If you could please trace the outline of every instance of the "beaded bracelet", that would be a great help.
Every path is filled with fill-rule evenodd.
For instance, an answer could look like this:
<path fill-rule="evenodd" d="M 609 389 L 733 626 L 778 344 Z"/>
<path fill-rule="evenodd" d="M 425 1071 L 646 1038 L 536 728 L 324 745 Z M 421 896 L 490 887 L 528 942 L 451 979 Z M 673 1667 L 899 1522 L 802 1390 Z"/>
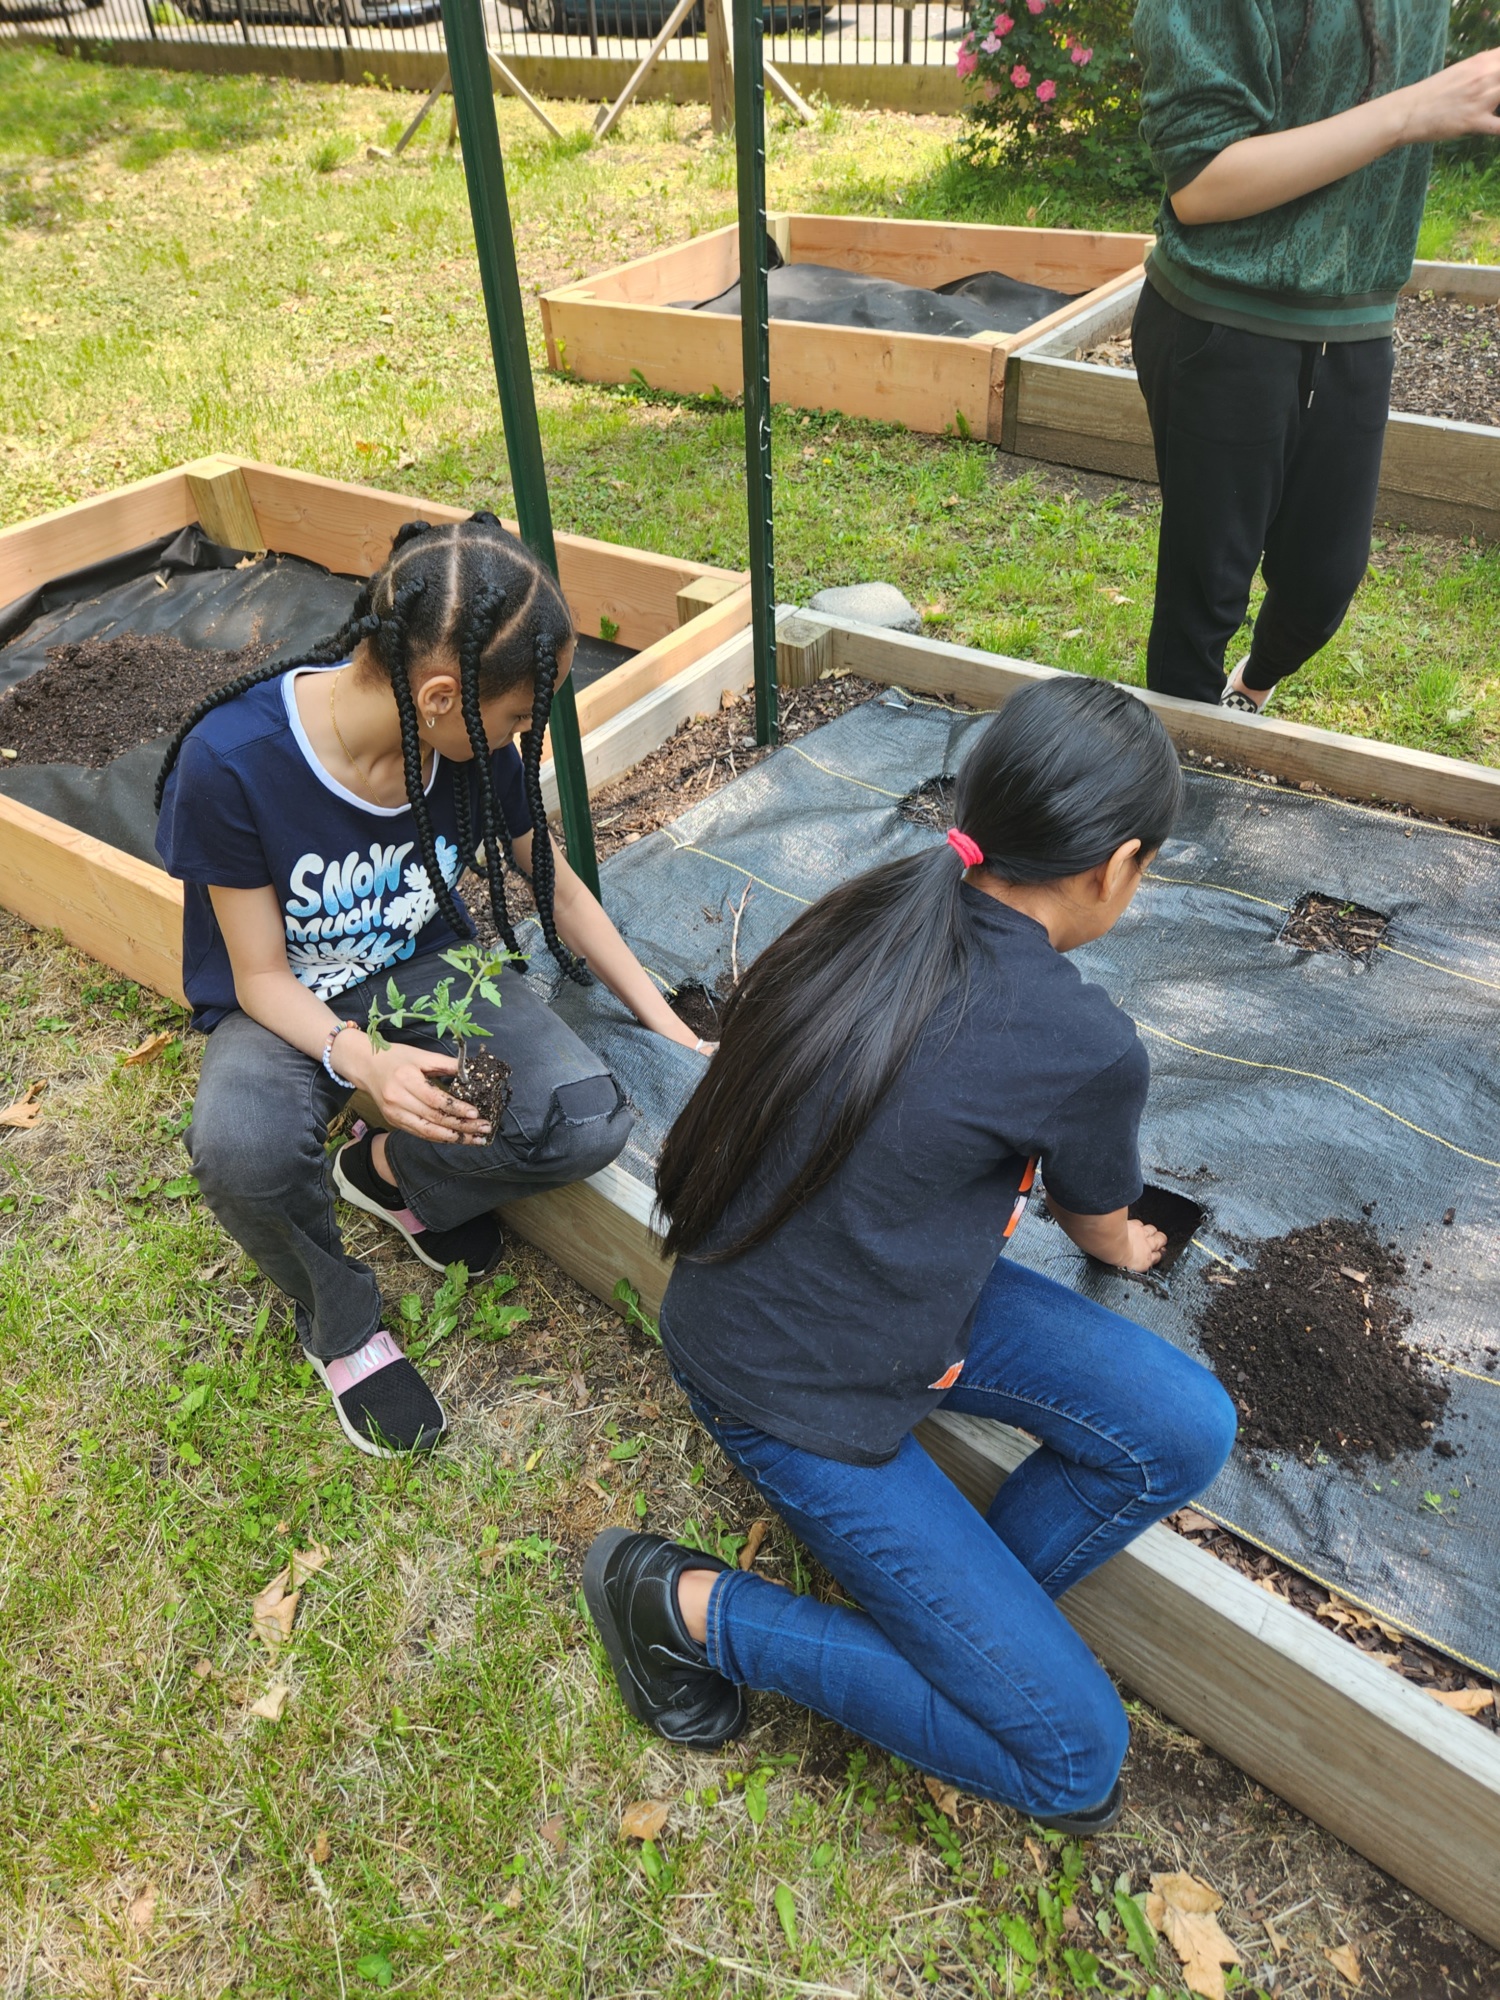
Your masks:
<path fill-rule="evenodd" d="M 330 1031 L 324 1046 L 321 1059 L 322 1065 L 329 1076 L 340 1087 L 351 1091 L 357 1087 L 337 1072 L 332 1061 L 332 1049 L 339 1035 L 354 1024 L 346 1021 L 340 1021 Z"/>

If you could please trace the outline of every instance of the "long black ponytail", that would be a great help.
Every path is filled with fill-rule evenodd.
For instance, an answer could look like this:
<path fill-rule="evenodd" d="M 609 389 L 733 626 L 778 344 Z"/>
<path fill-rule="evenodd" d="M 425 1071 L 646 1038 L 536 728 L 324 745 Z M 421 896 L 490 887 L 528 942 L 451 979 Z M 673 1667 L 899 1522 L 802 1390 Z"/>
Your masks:
<path fill-rule="evenodd" d="M 710 1255 L 720 1261 L 763 1241 L 837 1172 L 902 1069 L 934 1012 L 966 983 L 976 944 L 976 917 L 963 895 L 964 864 L 945 841 L 920 854 L 877 867 L 824 896 L 754 961 L 723 1011 L 721 1047 L 663 1146 L 656 1182 L 671 1254 L 698 1253 L 769 1147 L 786 1137 L 809 1099 L 823 1106 L 821 1122 L 766 1209 Z M 1181 782 L 1176 753 L 1158 718 L 1130 692 L 1105 682 L 1060 677 L 1028 685 L 977 733 L 956 777 L 955 823 L 982 852 L 984 870 L 1005 884 L 1039 883 L 1086 872 L 1133 838 L 1148 855 L 1167 838 L 1178 810 Z"/>
<path fill-rule="evenodd" d="M 466 773 L 453 774 L 460 869 L 483 863 L 496 929 L 508 949 L 521 956 L 507 902 L 505 872 L 516 867 L 511 834 L 495 796 L 480 704 L 529 681 L 534 683 L 532 723 L 522 745 L 524 788 L 533 819 L 531 883 L 545 942 L 566 975 L 589 984 L 589 973 L 558 937 L 553 912 L 555 870 L 540 779 L 541 752 L 556 681 L 558 652 L 574 637 L 571 615 L 555 579 L 493 513 L 481 512 L 443 528 L 415 519 L 397 530 L 388 560 L 359 592 L 345 626 L 297 660 L 278 660 L 230 682 L 196 707 L 173 736 L 157 778 L 156 808 L 187 736 L 208 713 L 255 686 L 305 666 L 325 666 L 349 659 L 364 641 L 366 658 L 391 685 L 400 721 L 405 786 L 431 891 L 446 921 L 461 934 L 472 934 L 439 860 L 435 830 L 423 781 L 423 751 L 411 675 L 436 657 L 457 660 L 462 715 L 475 757 L 479 825 L 473 825 Z"/>

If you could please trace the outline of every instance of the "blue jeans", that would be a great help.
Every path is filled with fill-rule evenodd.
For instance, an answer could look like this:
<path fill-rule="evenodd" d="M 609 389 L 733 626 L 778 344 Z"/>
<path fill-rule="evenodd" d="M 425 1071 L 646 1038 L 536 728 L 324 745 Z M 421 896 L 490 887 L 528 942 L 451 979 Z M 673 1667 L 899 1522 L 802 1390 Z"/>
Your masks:
<path fill-rule="evenodd" d="M 1208 1370 L 1146 1329 L 1002 1258 L 982 1294 L 962 1379 L 942 1407 L 999 1420 L 1034 1435 L 1041 1445 L 1003 1485 L 985 1517 L 977 1513 L 910 1434 L 892 1460 L 875 1467 L 846 1464 L 790 1446 L 719 1412 L 686 1380 L 688 1398 L 726 1453 L 863 1609 L 828 1604 L 735 1569 L 716 1578 L 708 1605 L 709 1660 L 734 1683 L 780 1693 L 961 1789 L 1042 1816 L 1089 1810 L 1110 1795 L 1128 1744 L 1128 1721 L 1111 1681 L 1054 1602 L 1065 1590 L 1210 1483 L 1228 1456 L 1236 1430 L 1233 1404 Z"/>

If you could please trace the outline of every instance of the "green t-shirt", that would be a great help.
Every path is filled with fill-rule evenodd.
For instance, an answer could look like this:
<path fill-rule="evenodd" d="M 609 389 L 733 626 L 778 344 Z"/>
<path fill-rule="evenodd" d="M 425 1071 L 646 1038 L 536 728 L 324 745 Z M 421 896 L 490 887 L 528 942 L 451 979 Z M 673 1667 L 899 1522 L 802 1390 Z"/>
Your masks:
<path fill-rule="evenodd" d="M 1400 148 L 1331 184 L 1262 214 L 1231 221 L 1184 225 L 1164 199 L 1148 268 L 1158 292 L 1186 314 L 1259 333 L 1302 340 L 1349 341 L 1386 336 L 1394 318 L 1395 298 L 1410 276 L 1431 164 L 1430 146 Z M 1335 115 L 1359 102 L 1370 79 L 1371 50 L 1362 22 L 1362 0 L 1140 0 L 1134 19 L 1134 40 L 1142 63 L 1142 132 L 1171 195 L 1187 184 L 1226 147 L 1249 136 L 1289 130 Z M 1369 0 L 1379 44 L 1373 95 L 1383 95 L 1434 74 L 1445 55 L 1451 0 Z"/>

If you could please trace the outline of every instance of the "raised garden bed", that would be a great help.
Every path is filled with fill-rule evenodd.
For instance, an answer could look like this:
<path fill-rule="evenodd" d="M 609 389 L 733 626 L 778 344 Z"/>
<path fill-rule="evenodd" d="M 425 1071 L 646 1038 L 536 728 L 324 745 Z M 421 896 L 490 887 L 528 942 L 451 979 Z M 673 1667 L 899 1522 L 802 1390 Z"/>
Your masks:
<path fill-rule="evenodd" d="M 1378 503 L 1379 518 L 1393 525 L 1500 539 L 1500 310 L 1500 266 L 1418 263 L 1398 309 L 1396 372 Z M 1154 482 L 1156 473 L 1149 423 L 1129 356 L 1129 330 L 1143 279 L 1138 277 L 1103 300 L 1090 301 L 1017 351 L 1009 362 L 1000 442 L 1006 450 L 1028 457 Z"/>
<path fill-rule="evenodd" d="M 111 561 L 197 524 L 222 547 L 304 558 L 342 576 L 368 576 L 384 559 L 397 526 L 417 515 L 437 522 L 463 518 L 470 511 L 229 457 L 191 464 L 0 533 L 0 610 L 72 573 Z M 615 646 L 577 699 L 586 760 L 602 771 L 620 751 L 618 730 L 601 757 L 597 737 L 644 696 L 659 695 L 661 713 L 671 713 L 674 680 L 709 663 L 749 623 L 749 590 L 737 574 L 581 537 L 557 536 L 561 580 L 581 636 Z M 71 942 L 148 986 L 179 995 L 181 886 L 147 861 L 16 800 L 0 796 L 0 902 L 30 922 L 61 931 Z M 85 763 L 99 760 L 98 723 L 82 704 L 69 752 Z M 151 677 L 117 640 L 108 642 L 111 668 L 125 674 L 139 702 Z M 190 676 L 204 672 L 203 655 L 184 653 L 186 706 L 198 693 Z M 42 670 L 53 674 L 71 671 L 66 653 Z M 71 664 L 87 671 L 91 655 L 85 646 Z M 611 665 L 623 648 L 634 656 Z"/>
<path fill-rule="evenodd" d="M 1017 331 L 976 331 L 964 337 L 773 317 L 770 332 L 771 389 L 774 401 L 810 408 L 830 408 L 931 433 L 961 432 L 999 442 L 1008 358 L 1082 307 L 1099 304 L 1137 273 L 1151 238 L 1142 235 L 791 214 L 769 217 L 770 232 L 787 267 L 808 266 L 934 291 L 990 272 L 1070 298 Z M 738 277 L 737 231 L 726 228 L 546 294 L 541 302 L 550 366 L 581 380 L 645 385 L 692 395 L 738 395 L 743 385 L 739 318 L 690 308 L 722 295 Z"/>

